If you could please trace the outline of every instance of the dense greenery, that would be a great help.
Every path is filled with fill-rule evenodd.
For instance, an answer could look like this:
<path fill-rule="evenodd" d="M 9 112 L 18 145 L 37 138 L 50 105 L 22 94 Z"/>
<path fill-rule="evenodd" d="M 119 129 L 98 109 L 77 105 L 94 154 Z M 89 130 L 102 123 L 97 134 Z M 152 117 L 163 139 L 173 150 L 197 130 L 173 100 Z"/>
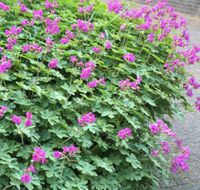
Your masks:
<path fill-rule="evenodd" d="M 0 58 L 5 56 L 12 61 L 12 67 L 5 72 L 0 73 L 0 104 L 9 108 L 0 121 L 0 189 L 6 188 L 11 189 L 44 189 L 89 190 L 144 190 L 157 189 L 159 175 L 168 175 L 169 170 L 168 163 L 162 154 L 155 158 L 151 154 L 151 150 L 158 147 L 163 136 L 154 136 L 150 133 L 149 124 L 154 122 L 158 118 L 163 118 L 164 114 L 171 115 L 179 113 L 178 105 L 182 103 L 186 104 L 183 89 L 185 78 L 184 68 L 180 67 L 175 68 L 173 72 L 168 71 L 164 66 L 165 62 L 173 59 L 168 56 L 173 53 L 176 58 L 180 57 L 173 47 L 173 41 L 170 35 L 162 40 L 148 41 L 147 36 L 151 30 L 138 30 L 136 26 L 143 23 L 143 19 L 131 19 L 121 18 L 121 14 L 117 14 L 107 11 L 107 5 L 96 0 L 89 2 L 93 4 L 93 12 L 84 14 L 77 11 L 80 4 L 77 0 L 59 0 L 55 14 L 44 8 L 44 2 L 37 0 L 30 2 L 26 0 L 22 2 L 28 7 L 28 12 L 20 12 L 20 7 L 17 2 L 5 1 L 10 7 L 10 11 L 0 10 L 0 46 L 4 48 L 0 53 Z M 36 18 L 34 24 L 21 27 L 22 31 L 16 36 L 17 42 L 11 50 L 6 49 L 7 37 L 4 32 L 14 25 L 20 27 L 23 19 L 30 21 L 33 17 L 32 10 L 43 10 L 43 18 Z M 30 164 L 35 147 L 41 147 L 46 153 L 47 164 L 35 163 L 36 173 L 32 174 L 32 182 L 23 184 L 20 179 L 26 169 Z M 80 64 L 70 62 L 70 56 L 76 56 L 78 60 L 84 63 L 92 61 L 96 66 L 88 79 L 81 79 L 80 75 L 82 71 Z M 71 143 L 80 148 L 73 157 L 63 157 L 59 159 L 54 158 L 53 151 L 61 150 L 63 146 L 69 146 Z M 119 81 L 128 79 L 134 82 L 139 75 L 142 79 L 138 90 L 130 89 L 120 90 Z M 45 31 L 46 27 L 45 20 L 46 16 L 51 19 L 60 18 L 58 25 L 60 30 L 57 34 L 52 34 Z M 94 28 L 87 32 L 76 29 L 72 30 L 71 25 L 76 23 L 78 19 L 87 20 L 94 24 Z M 96 122 L 81 127 L 76 120 L 89 111 L 95 114 Z M 22 51 L 22 47 L 26 44 L 36 44 L 42 47 L 42 51 Z M 132 129 L 132 135 L 124 140 L 119 138 L 118 131 L 124 128 Z M 94 79 L 98 80 L 104 76 L 107 84 L 103 83 L 94 88 L 89 88 L 86 84 Z M 59 42 L 65 35 L 66 29 L 73 31 L 75 37 L 65 44 Z M 28 128 L 24 126 L 25 112 L 31 112 L 33 116 L 33 123 Z M 21 116 L 23 121 L 19 126 L 11 119 L 12 115 Z M 135 61 L 127 61 L 122 58 L 127 53 L 135 54 Z M 47 67 L 51 59 L 58 59 L 58 64 L 56 68 Z M 49 36 L 54 43 L 51 47 L 47 47 L 46 40 Z M 107 39 L 112 43 L 112 47 L 105 49 L 105 43 Z M 94 53 L 92 47 L 100 47 L 101 53 Z M 105 37 L 99 38 L 100 33 L 105 33 Z M 155 35 L 159 35 L 161 29 L 155 31 Z M 120 29 L 120 25 L 126 25 L 125 29 Z M 83 5 L 90 5 L 86 1 Z"/>

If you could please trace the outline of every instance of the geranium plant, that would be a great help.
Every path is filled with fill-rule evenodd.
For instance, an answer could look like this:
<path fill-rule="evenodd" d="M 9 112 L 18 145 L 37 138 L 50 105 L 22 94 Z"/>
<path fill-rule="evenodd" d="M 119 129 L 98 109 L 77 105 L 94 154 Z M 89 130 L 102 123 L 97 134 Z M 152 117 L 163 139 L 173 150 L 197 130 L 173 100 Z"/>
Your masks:
<path fill-rule="evenodd" d="M 7 0 L 0 3 L 0 87 L 1 91 L 0 98 L 0 189 L 39 189 L 94 190 L 144 190 L 156 189 L 159 183 L 159 176 L 163 174 L 166 178 L 170 170 L 174 173 L 189 170 L 187 163 L 191 152 L 175 134 L 169 122 L 164 119 L 164 115 L 172 116 L 180 112 L 180 105 L 188 106 L 185 95 L 192 96 L 192 90 L 200 87 L 197 81 L 192 77 L 188 79 L 184 66 L 199 61 L 199 48 L 195 46 L 192 50 L 187 50 L 189 35 L 185 28 L 186 20 L 174 12 L 174 8 L 168 6 L 165 0 L 160 1 L 153 7 L 146 5 L 137 10 L 117 0 L 109 0 L 107 4 L 97 0 L 68 0 L 46 1 L 34 0 L 14 1 Z M 199 98 L 196 105 L 199 110 Z M 178 50 L 179 46 L 187 49 Z M 169 144 L 168 137 L 173 138 Z"/>

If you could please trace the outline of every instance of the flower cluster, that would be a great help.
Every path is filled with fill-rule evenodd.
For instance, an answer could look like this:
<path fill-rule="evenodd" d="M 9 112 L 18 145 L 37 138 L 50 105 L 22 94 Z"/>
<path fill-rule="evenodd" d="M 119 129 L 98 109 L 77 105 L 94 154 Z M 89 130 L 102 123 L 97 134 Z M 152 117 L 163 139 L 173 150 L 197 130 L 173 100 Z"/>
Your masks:
<path fill-rule="evenodd" d="M 46 157 L 46 153 L 42 148 L 38 147 L 34 148 L 34 153 L 32 154 L 32 158 L 33 162 L 43 163 L 41 164 L 43 164 L 47 162 Z"/>
<path fill-rule="evenodd" d="M 58 5 L 57 1 L 54 0 L 52 3 L 48 0 L 45 0 L 45 8 L 48 9 L 56 9 L 54 8 L 58 7 Z"/>
<path fill-rule="evenodd" d="M 123 5 L 121 1 L 119 0 L 109 0 L 108 3 L 108 10 L 117 14 L 121 12 L 123 9 Z"/>
<path fill-rule="evenodd" d="M 184 67 L 185 63 L 184 65 L 184 62 L 179 59 L 176 59 L 174 60 L 170 63 L 168 62 L 164 64 L 164 67 L 169 71 L 173 72 L 175 68 L 182 67 Z"/>
<path fill-rule="evenodd" d="M 163 120 L 159 119 L 155 122 L 157 123 L 153 123 L 149 125 L 150 130 L 153 135 L 161 134 L 162 133 L 168 136 L 175 137 L 176 135 L 176 133 L 172 131 L 172 129 L 168 127 L 168 126 Z"/>
<path fill-rule="evenodd" d="M 126 90 L 130 88 L 134 90 L 139 90 L 140 89 L 139 85 L 142 81 L 142 78 L 138 76 L 136 80 L 137 81 L 132 82 L 128 79 L 119 81 L 119 86 L 121 89 L 122 90 Z"/>
<path fill-rule="evenodd" d="M 22 120 L 20 116 L 13 115 L 11 119 L 14 124 L 19 125 L 22 123 Z"/>
<path fill-rule="evenodd" d="M 10 10 L 9 6 L 5 4 L 2 2 L 0 2 L 0 9 L 2 9 L 4 11 L 9 11 Z"/>
<path fill-rule="evenodd" d="M 194 77 L 190 77 L 188 80 L 188 82 L 184 84 L 184 88 L 186 91 L 188 96 L 191 97 L 193 96 L 193 89 L 199 89 L 200 87 L 200 83 L 198 83 L 196 79 Z"/>
<path fill-rule="evenodd" d="M 26 5 L 21 2 L 18 3 L 20 7 L 20 11 L 21 13 L 26 12 L 28 12 L 28 7 L 27 9 Z"/>
<path fill-rule="evenodd" d="M 76 24 L 74 24 L 72 25 L 72 29 L 77 29 L 77 28 L 81 31 L 85 33 L 87 33 L 93 30 L 94 29 L 94 25 L 89 21 L 83 21 L 85 20 L 78 19 Z"/>
<path fill-rule="evenodd" d="M 87 83 L 87 86 L 90 88 L 94 88 L 98 86 L 100 84 L 105 85 L 106 83 L 104 76 L 103 78 L 102 78 L 98 80 L 96 80 L 96 79 L 92 81 Z"/>
<path fill-rule="evenodd" d="M 0 120 L 3 116 L 4 118 L 4 115 L 8 109 L 6 106 L 0 106 Z"/>
<path fill-rule="evenodd" d="M 200 97 L 198 97 L 195 104 L 196 106 L 196 108 L 199 112 L 200 110 Z"/>
<path fill-rule="evenodd" d="M 69 145 L 71 146 L 63 146 L 62 149 L 64 151 L 60 152 L 62 151 L 54 151 L 53 154 L 54 158 L 58 159 L 62 157 L 66 154 L 68 154 L 70 157 L 75 156 L 75 155 L 79 149 L 78 150 L 78 146 L 77 148 L 74 144 Z"/>
<path fill-rule="evenodd" d="M 26 112 L 25 116 L 26 114 L 25 127 L 33 126 L 32 125 L 32 113 L 30 112 Z M 22 118 L 21 117 L 16 115 L 12 115 L 11 119 L 14 124 L 19 125 L 22 123 Z"/>
<path fill-rule="evenodd" d="M 83 6 L 78 8 L 78 12 L 81 13 L 88 13 L 92 12 L 93 8 L 93 5 L 91 5 L 87 6 L 83 7 Z"/>
<path fill-rule="evenodd" d="M 39 53 L 42 52 L 43 48 L 42 50 L 42 47 L 37 44 L 26 44 L 22 46 L 22 52 L 26 53 L 27 52 L 32 51 L 30 52 L 35 52 Z"/>
<path fill-rule="evenodd" d="M 42 19 L 43 17 L 43 10 L 35 10 L 34 9 L 33 14 L 34 19 Z"/>
<path fill-rule="evenodd" d="M 78 118 L 78 124 L 84 127 L 88 125 L 89 124 L 95 123 L 96 119 L 95 115 L 91 112 L 90 112 L 88 113 L 87 113 L 81 116 L 81 118 Z"/>
<path fill-rule="evenodd" d="M 124 55 L 123 58 L 125 60 L 129 62 L 134 62 L 135 61 L 135 57 L 132 53 L 128 53 Z"/>
<path fill-rule="evenodd" d="M 93 47 L 92 50 L 93 52 L 98 54 L 99 53 L 101 52 L 101 47 Z"/>
<path fill-rule="evenodd" d="M 61 44 L 65 44 L 69 43 L 69 41 L 75 37 L 74 33 L 69 30 L 66 30 L 65 36 L 62 38 L 61 37 L 61 41 L 60 39 Z"/>
<path fill-rule="evenodd" d="M 125 129 L 121 129 L 118 133 L 117 136 L 123 140 L 127 138 L 132 136 L 132 130 L 129 128 L 123 128 Z"/>
<path fill-rule="evenodd" d="M 25 127 L 33 126 L 32 125 L 32 113 L 30 112 L 26 112 L 26 116 Z"/>
<path fill-rule="evenodd" d="M 0 74 L 3 73 L 7 72 L 9 68 L 10 69 L 12 66 L 12 61 L 5 56 L 3 56 L 0 61 Z"/>
<path fill-rule="evenodd" d="M 58 60 L 57 59 L 53 59 L 49 62 L 48 67 L 52 69 L 57 67 L 58 63 Z"/>
<path fill-rule="evenodd" d="M 46 18 L 45 22 L 46 26 L 46 33 L 48 33 L 54 35 L 59 33 L 60 32 L 60 28 L 59 28 L 58 24 L 60 21 L 60 19 L 59 18 L 55 18 L 54 20 L 49 19 L 51 18 Z"/>
<path fill-rule="evenodd" d="M 80 78 L 83 79 L 88 79 L 90 76 L 92 72 L 95 68 L 97 66 L 92 62 L 90 61 L 86 63 L 85 64 L 84 66 L 86 67 L 82 69 Z"/>

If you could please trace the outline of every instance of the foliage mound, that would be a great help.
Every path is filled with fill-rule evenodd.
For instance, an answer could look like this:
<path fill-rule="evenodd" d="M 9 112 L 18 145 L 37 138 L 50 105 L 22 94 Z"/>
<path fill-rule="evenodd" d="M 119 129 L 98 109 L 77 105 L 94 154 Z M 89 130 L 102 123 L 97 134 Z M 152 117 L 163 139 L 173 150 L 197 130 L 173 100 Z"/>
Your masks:
<path fill-rule="evenodd" d="M 14 2 L 8 1 L 0 2 L 0 81 L 0 148 L 0 189 L 39 189 L 94 190 L 143 190 L 157 189 L 159 175 L 168 175 L 170 168 L 172 172 L 187 171 L 188 167 L 186 162 L 189 156 L 189 149 L 183 146 L 171 129 L 171 125 L 163 119 L 165 114 L 171 116 L 181 112 L 178 108 L 181 104 L 187 105 L 183 84 L 186 90 L 192 91 L 188 85 L 197 86 L 194 80 L 187 84 L 184 65 L 193 63 L 199 60 L 197 46 L 191 50 L 176 51 L 176 46 L 186 47 L 189 37 L 185 29 L 186 21 L 174 12 L 173 8 L 167 6 L 166 1 L 160 1 L 153 7 L 146 5 L 139 9 L 132 9 L 130 5 L 125 5 L 118 1 L 109 1 L 107 5 L 97 0 L 92 1 L 62 0 L 52 2 L 39 0 Z M 168 135 L 176 139 L 176 155 L 172 155 L 166 160 L 165 155 L 170 153 L 170 145 L 165 139 Z"/>

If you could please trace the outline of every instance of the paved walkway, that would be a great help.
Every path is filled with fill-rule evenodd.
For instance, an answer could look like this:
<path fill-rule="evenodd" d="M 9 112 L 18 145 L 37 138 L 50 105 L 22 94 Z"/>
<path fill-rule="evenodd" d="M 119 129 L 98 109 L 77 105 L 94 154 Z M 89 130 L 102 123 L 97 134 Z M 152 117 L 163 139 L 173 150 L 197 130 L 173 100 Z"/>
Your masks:
<path fill-rule="evenodd" d="M 168 185 L 165 185 L 165 184 L 161 182 L 161 186 L 160 190 L 200 190 L 200 112 L 196 111 L 197 112 L 190 113 L 186 113 L 184 114 L 185 118 L 181 120 L 177 118 L 175 119 L 174 124 L 174 130 L 177 132 L 178 136 L 184 140 L 184 144 L 190 147 L 191 151 L 191 157 L 189 165 L 190 165 L 190 170 L 188 173 L 180 174 L 173 176 L 170 180 Z M 188 20 L 189 24 L 188 29 L 191 35 L 191 43 L 200 45 L 200 18 L 188 17 Z M 200 82 L 200 63 L 195 65 L 189 66 L 188 65 L 187 70 L 194 75 L 199 82 Z M 193 98 L 188 99 L 193 105 L 197 96 L 200 96 L 200 90 L 196 90 Z"/>

